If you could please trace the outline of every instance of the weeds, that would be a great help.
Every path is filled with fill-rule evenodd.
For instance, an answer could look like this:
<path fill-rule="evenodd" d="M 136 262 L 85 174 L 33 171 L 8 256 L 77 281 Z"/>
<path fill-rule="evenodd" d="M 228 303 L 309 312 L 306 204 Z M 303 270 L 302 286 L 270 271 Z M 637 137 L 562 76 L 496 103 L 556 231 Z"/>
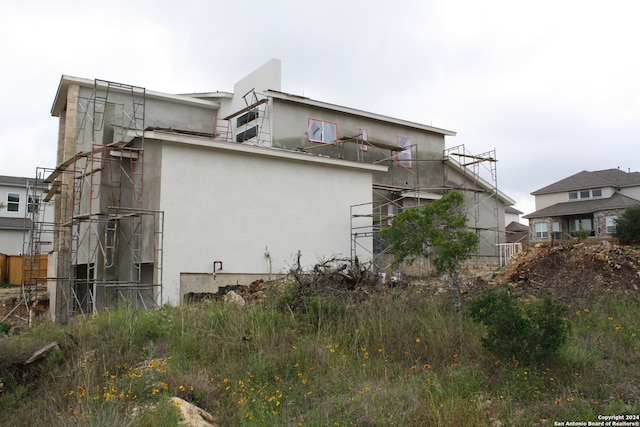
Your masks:
<path fill-rule="evenodd" d="M 640 360 L 638 305 L 635 301 L 608 299 L 577 302 L 562 319 L 573 326 L 573 332 L 558 349 L 556 357 L 535 363 L 509 357 L 497 360 L 482 344 L 483 326 L 466 317 L 455 315 L 450 295 L 429 296 L 411 288 L 372 293 L 367 299 L 321 299 L 306 294 L 291 311 L 279 296 L 270 296 L 271 304 L 236 307 L 216 301 L 144 311 L 125 306 L 62 326 L 42 325 L 15 336 L 0 339 L 0 404 L 4 409 L 4 425 L 106 425 L 125 426 L 178 425 L 178 413 L 168 399 L 175 395 L 213 414 L 220 425 L 347 425 L 457 425 L 461 426 L 536 425 L 543 420 L 594 420 L 597 415 L 628 413 L 640 405 L 638 364 Z M 60 349 L 33 366 L 15 365 L 16 355 L 50 341 L 58 341 Z M 544 302 L 530 306 L 545 311 Z"/>

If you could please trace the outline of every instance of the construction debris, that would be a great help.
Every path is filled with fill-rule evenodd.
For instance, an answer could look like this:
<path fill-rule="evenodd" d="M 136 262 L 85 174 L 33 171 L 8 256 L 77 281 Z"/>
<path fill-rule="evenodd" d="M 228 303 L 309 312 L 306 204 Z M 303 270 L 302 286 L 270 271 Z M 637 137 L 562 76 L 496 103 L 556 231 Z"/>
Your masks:
<path fill-rule="evenodd" d="M 514 255 L 510 261 L 499 273 L 495 279 L 495 283 L 509 283 L 513 289 L 514 293 L 540 296 L 549 291 L 554 297 L 566 302 L 606 294 L 618 294 L 637 297 L 640 295 L 640 251 L 631 247 L 612 245 L 604 241 L 597 244 L 588 244 L 582 243 L 570 245 L 538 246 L 520 254 Z"/>

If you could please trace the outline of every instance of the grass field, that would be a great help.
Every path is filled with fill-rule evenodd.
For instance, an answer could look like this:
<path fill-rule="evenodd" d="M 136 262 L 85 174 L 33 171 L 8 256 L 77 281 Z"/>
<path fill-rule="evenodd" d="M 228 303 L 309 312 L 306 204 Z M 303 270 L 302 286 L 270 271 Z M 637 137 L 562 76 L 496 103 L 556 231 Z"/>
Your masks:
<path fill-rule="evenodd" d="M 598 415 L 638 414 L 640 405 L 640 319 L 637 299 L 602 297 L 589 301 L 574 301 L 565 320 L 572 324 L 572 335 L 556 356 L 532 366 L 513 359 L 498 360 L 481 345 L 484 327 L 453 311 L 453 298 L 448 293 L 435 296 L 419 287 L 383 290 L 361 297 L 307 298 L 297 307 L 291 307 L 284 292 L 273 287 L 264 303 L 242 307 L 211 300 L 195 304 L 144 311 L 125 306 L 65 325 L 42 324 L 14 336 L 0 338 L 1 425 L 14 426 L 173 426 L 178 425 L 178 409 L 167 401 L 175 395 L 211 413 L 221 426 L 524 426 L 553 425 L 555 421 L 597 421 Z M 15 364 L 22 356 L 53 340 L 60 345 L 39 362 L 23 367 Z"/>

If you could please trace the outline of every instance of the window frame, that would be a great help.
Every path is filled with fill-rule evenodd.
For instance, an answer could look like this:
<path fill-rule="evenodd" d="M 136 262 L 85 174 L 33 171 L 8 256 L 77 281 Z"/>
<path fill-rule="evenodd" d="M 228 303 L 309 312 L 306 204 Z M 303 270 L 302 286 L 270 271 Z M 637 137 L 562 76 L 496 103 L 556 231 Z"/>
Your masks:
<path fill-rule="evenodd" d="M 605 217 L 605 225 L 606 233 L 608 234 L 612 234 L 615 232 L 616 224 L 616 219 L 620 217 L 620 215 L 608 215 L 606 216 Z"/>
<path fill-rule="evenodd" d="M 7 212 L 19 212 L 20 208 L 20 193 L 7 193 L 7 207 L 6 205 Z M 11 200 L 14 199 L 16 200 Z"/>
<path fill-rule="evenodd" d="M 338 127 L 337 122 L 333 122 L 325 120 L 313 118 L 308 118 L 307 133 L 308 141 L 316 143 L 327 144 L 331 144 L 336 145 L 337 143 Z M 320 139 L 316 139 L 312 137 L 312 132 L 311 127 L 313 123 L 320 123 Z M 333 140 L 327 140 L 326 129 L 331 128 L 335 129 L 334 130 L 333 135 Z"/>
<path fill-rule="evenodd" d="M 259 129 L 258 130 L 258 125 L 248 128 L 241 132 L 237 133 L 236 138 L 236 142 L 239 143 L 243 143 L 249 141 L 250 141 L 255 138 L 257 138 Z"/>
<path fill-rule="evenodd" d="M 548 225 L 546 222 L 540 222 L 535 224 L 535 227 L 536 239 L 548 239 L 549 236 Z"/>
<path fill-rule="evenodd" d="M 239 116 L 236 120 L 236 127 L 239 128 L 259 118 L 259 112 L 258 108 L 254 108 Z"/>

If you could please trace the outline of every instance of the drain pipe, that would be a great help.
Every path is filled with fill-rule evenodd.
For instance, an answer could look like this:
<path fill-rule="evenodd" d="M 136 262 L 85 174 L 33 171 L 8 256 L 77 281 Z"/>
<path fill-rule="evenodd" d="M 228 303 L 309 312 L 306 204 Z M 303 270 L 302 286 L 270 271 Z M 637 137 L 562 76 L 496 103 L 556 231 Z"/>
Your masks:
<path fill-rule="evenodd" d="M 223 267 L 223 265 L 222 261 L 218 260 L 214 260 L 213 263 L 213 276 L 215 281 L 217 271 L 222 271 Z"/>
<path fill-rule="evenodd" d="M 267 260 L 268 258 L 269 268 L 268 280 L 271 281 L 272 271 L 272 258 L 267 246 L 266 245 L 264 255 Z"/>

